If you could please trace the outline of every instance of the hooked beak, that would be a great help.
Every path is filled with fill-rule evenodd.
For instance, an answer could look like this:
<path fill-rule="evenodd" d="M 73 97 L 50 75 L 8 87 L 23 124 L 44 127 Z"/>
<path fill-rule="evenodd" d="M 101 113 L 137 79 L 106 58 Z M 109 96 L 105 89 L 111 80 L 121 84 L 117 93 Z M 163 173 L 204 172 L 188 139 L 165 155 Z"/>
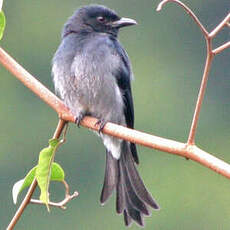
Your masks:
<path fill-rule="evenodd" d="M 128 18 L 123 18 L 125 17 L 118 19 L 120 20 L 115 21 L 112 23 L 112 27 L 119 28 L 127 26 L 136 25 L 137 25 L 137 22 L 135 20 Z"/>

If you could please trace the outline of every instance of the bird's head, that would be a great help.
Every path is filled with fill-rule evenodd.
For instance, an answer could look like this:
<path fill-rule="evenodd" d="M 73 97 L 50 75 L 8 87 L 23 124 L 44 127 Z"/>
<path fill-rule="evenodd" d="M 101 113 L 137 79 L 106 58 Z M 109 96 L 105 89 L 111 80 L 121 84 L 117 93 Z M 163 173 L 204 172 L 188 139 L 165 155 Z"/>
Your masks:
<path fill-rule="evenodd" d="M 70 33 L 75 32 L 75 33 L 82 32 L 96 32 L 112 34 L 112 35 L 117 36 L 118 30 L 122 27 L 134 25 L 138 23 L 134 20 L 129 18 L 120 17 L 112 10 L 104 6 L 98 5 L 89 5 L 81 8 L 75 11 L 75 12 L 68 20 L 64 27 L 63 33 L 63 37 Z"/>

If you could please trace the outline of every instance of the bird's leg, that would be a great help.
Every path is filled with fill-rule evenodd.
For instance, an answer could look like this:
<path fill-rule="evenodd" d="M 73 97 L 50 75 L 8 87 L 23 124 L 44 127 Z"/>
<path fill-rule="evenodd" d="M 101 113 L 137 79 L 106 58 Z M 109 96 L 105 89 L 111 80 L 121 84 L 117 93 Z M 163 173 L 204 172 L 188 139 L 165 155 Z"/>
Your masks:
<path fill-rule="evenodd" d="M 98 120 L 95 124 L 95 126 L 99 125 L 99 128 L 98 133 L 100 134 L 104 127 L 106 123 L 107 122 L 103 119 L 98 119 Z"/>
<path fill-rule="evenodd" d="M 77 124 L 78 128 L 80 127 L 80 123 L 84 117 L 85 115 L 85 114 L 81 112 L 82 113 L 78 113 L 80 114 L 76 117 L 75 122 Z"/>

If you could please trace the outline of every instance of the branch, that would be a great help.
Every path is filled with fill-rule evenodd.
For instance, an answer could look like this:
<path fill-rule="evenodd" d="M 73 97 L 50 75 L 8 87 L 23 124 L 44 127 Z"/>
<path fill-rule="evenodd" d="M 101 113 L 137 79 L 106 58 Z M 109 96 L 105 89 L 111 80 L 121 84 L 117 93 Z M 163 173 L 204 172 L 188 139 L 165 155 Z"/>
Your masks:
<path fill-rule="evenodd" d="M 230 41 L 228 42 L 227 42 L 224 44 L 213 50 L 212 52 L 214 55 L 218 54 L 224 50 L 225 49 L 229 48 L 230 46 Z"/>
<path fill-rule="evenodd" d="M 207 53 L 205 66 L 202 79 L 200 88 L 194 113 L 192 122 L 187 143 L 189 145 L 194 145 L 195 143 L 195 136 L 199 119 L 202 104 L 204 97 L 208 79 L 208 75 L 210 71 L 211 65 L 215 54 L 222 52 L 222 51 L 230 46 L 229 42 L 219 47 L 214 50 L 212 50 L 212 40 L 221 29 L 225 26 L 229 26 L 230 14 L 230 13 L 226 16 L 222 22 L 210 33 L 208 33 L 204 26 L 202 24 L 196 16 L 189 7 L 188 7 L 183 3 L 178 0 L 164 0 L 159 3 L 159 4 L 156 10 L 160 11 L 165 4 L 169 2 L 173 2 L 178 4 L 180 6 L 188 13 L 198 26 L 202 32 L 203 35 L 206 41 L 206 45 Z"/>
<path fill-rule="evenodd" d="M 65 205 L 74 198 L 78 196 L 79 195 L 77 191 L 76 190 L 73 194 L 66 197 L 60 202 L 50 202 L 49 200 L 48 205 L 51 206 L 56 207 L 62 209 L 62 210 L 66 210 L 66 206 Z M 30 202 L 32 204 L 36 204 L 43 205 L 45 204 L 41 201 L 36 199 L 31 199 Z"/>
<path fill-rule="evenodd" d="M 11 221 L 7 228 L 7 230 L 12 230 L 20 218 L 23 212 L 29 203 L 30 203 L 31 199 L 32 196 L 36 188 L 37 184 L 37 183 L 36 179 L 34 179 L 24 199 L 18 209 Z M 59 139 L 60 136 L 62 132 L 65 127 L 66 123 L 66 121 L 60 119 L 54 134 L 53 137 L 54 138 Z M 36 82 L 36 79 L 31 79 L 32 82 Z M 0 56 L 0 61 L 2 61 L 1 54 Z M 23 69 L 22 67 L 18 65 L 19 66 L 15 66 Z M 69 193 L 69 189 L 66 188 L 67 193 L 68 191 Z M 74 196 L 73 199 L 75 196 L 74 195 L 75 193 L 71 196 Z M 64 184 L 65 186 L 66 187 L 66 184 Z M 1 47 L 0 50 L 1 52 Z M 6 54 L 5 51 L 4 53 Z"/>
<path fill-rule="evenodd" d="M 66 209 L 65 205 L 70 201 L 79 195 L 80 194 L 76 191 L 71 195 L 70 196 L 69 186 L 65 180 L 61 182 L 64 184 L 66 192 L 65 190 L 65 197 L 62 201 L 58 202 L 50 202 L 49 200 L 48 205 L 51 206 L 60 208 L 64 210 Z M 44 202 L 40 201 L 41 200 L 32 199 L 31 198 L 30 203 L 35 204 L 45 205 Z"/>
<path fill-rule="evenodd" d="M 226 177 L 230 178 L 230 165 L 221 160 L 200 149 L 194 145 L 188 145 L 187 143 L 183 143 L 163 138 L 145 133 L 118 125 L 108 122 L 103 129 L 103 133 L 138 144 L 151 148 L 188 158 L 197 162 L 213 170 Z M 0 47 L 0 62 L 12 73 L 20 80 L 31 90 L 56 111 L 63 120 L 71 122 L 75 122 L 75 117 L 68 109 L 59 98 L 58 98 L 38 81 L 21 66 L 12 58 Z M 95 125 L 98 120 L 95 118 L 87 116 L 81 121 L 81 125 L 90 129 L 98 131 L 99 127 Z"/>
<path fill-rule="evenodd" d="M 173 2 L 176 3 L 184 9 L 192 18 L 201 30 L 205 37 L 206 35 L 207 37 L 208 33 L 207 31 L 197 17 L 191 10 L 190 8 L 185 5 L 185 4 L 178 0 L 164 0 L 159 3 L 157 8 L 156 11 L 161 11 L 163 6 L 167 3 L 169 2 Z"/>
<path fill-rule="evenodd" d="M 229 26 L 230 16 L 230 12 L 219 25 L 209 34 L 210 38 L 214 38 L 217 34 L 217 33 L 221 31 L 221 29 L 225 26 Z"/>
<path fill-rule="evenodd" d="M 204 98 L 206 87 L 207 87 L 208 75 L 209 74 L 212 62 L 214 56 L 211 49 L 211 43 L 209 39 L 208 39 L 206 43 L 207 45 L 207 54 L 205 66 L 202 79 L 200 88 L 194 113 L 192 122 L 191 126 L 187 143 L 190 144 L 194 144 L 195 142 L 195 136 L 199 119 L 199 117 L 203 100 Z"/>
<path fill-rule="evenodd" d="M 27 206 L 30 201 L 35 189 L 37 185 L 37 181 L 35 180 L 34 180 L 31 185 L 25 197 L 17 211 L 11 221 L 6 230 L 12 230 L 21 216 L 23 212 Z"/>

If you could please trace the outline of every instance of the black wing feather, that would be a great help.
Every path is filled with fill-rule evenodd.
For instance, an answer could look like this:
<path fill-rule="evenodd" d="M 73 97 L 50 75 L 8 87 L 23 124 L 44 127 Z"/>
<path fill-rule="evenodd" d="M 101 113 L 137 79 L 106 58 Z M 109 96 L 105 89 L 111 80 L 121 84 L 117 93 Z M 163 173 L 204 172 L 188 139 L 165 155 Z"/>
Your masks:
<path fill-rule="evenodd" d="M 122 62 L 122 65 L 120 65 L 120 69 L 116 71 L 115 76 L 119 87 L 122 93 L 123 97 L 124 107 L 124 111 L 126 122 L 128 128 L 134 128 L 134 109 L 132 96 L 131 85 L 131 71 L 130 62 L 126 52 L 116 40 L 115 42 L 116 50 L 117 50 Z M 130 146 L 131 147 L 131 151 L 135 162 L 138 164 L 139 162 L 136 146 L 133 142 Z"/>

